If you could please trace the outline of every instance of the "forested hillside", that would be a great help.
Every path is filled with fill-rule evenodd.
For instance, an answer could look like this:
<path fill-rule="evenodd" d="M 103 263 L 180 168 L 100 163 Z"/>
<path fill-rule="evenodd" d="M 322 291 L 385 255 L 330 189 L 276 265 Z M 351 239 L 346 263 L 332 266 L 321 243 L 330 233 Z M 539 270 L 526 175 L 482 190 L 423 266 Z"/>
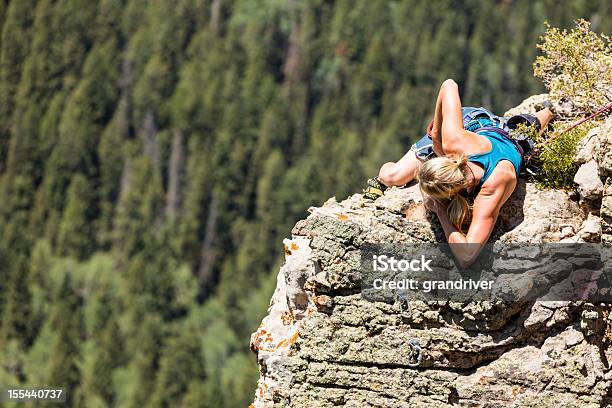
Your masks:
<path fill-rule="evenodd" d="M 262 319 L 275 282 L 272 273 L 282 256 L 282 239 L 310 205 L 357 191 L 384 161 L 397 160 L 420 134 L 431 115 L 440 81 L 451 76 L 460 84 L 464 105 L 484 105 L 500 113 L 529 95 L 544 90 L 531 71 L 544 21 L 563 28 L 580 16 L 591 21 L 594 32 L 611 32 L 612 4 L 604 0 L 431 1 L 277 0 L 21 0 L 0 2 L 0 370 L 0 384 L 67 387 L 71 406 L 122 406 L 240 407 L 248 405 L 257 379 L 256 363 L 248 351 L 249 335 Z"/>

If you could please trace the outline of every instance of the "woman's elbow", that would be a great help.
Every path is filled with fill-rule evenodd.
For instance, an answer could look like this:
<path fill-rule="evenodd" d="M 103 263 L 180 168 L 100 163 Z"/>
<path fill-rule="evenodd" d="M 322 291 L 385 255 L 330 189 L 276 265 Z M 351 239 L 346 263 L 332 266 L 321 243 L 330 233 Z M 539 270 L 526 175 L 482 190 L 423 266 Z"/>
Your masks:
<path fill-rule="evenodd" d="M 410 167 L 402 169 L 397 163 L 392 163 L 390 162 L 382 167 L 379 172 L 378 178 L 380 182 L 381 182 L 388 187 L 393 186 L 400 186 L 405 184 L 415 178 L 418 170 L 418 166 L 414 166 L 414 169 L 410 168 Z"/>
<path fill-rule="evenodd" d="M 458 143 L 457 138 L 452 135 L 446 134 L 442 139 L 441 146 L 444 153 L 445 154 L 461 153 L 459 141 Z"/>
<path fill-rule="evenodd" d="M 473 264 L 477 259 L 480 252 L 481 247 L 479 244 L 461 243 L 456 244 L 450 244 L 452 245 L 456 245 L 456 250 L 452 252 L 454 252 L 455 258 L 457 262 L 461 268 L 466 268 Z"/>
<path fill-rule="evenodd" d="M 442 88 L 458 88 L 458 86 L 456 82 L 452 79 L 448 78 L 450 79 L 446 79 L 442 84 Z"/>
<path fill-rule="evenodd" d="M 474 262 L 476 258 L 459 256 L 460 257 L 456 257 L 458 263 L 460 267 L 464 269 L 472 265 Z"/>

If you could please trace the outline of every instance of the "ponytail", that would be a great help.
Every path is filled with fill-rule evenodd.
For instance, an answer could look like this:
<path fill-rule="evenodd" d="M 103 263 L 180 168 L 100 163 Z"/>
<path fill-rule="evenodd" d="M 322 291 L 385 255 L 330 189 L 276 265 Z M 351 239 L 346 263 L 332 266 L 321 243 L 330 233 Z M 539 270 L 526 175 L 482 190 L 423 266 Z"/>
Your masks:
<path fill-rule="evenodd" d="M 461 168 L 467 163 L 467 157 L 459 154 L 453 155 L 438 157 L 431 159 L 422 164 L 418 177 L 420 185 L 421 191 L 426 194 L 438 199 L 448 200 L 447 212 L 452 223 L 459 231 L 462 231 L 462 226 L 469 212 L 469 208 L 467 200 L 458 193 L 467 186 L 465 178 Z"/>
<path fill-rule="evenodd" d="M 462 233 L 462 226 L 469 212 L 469 208 L 467 200 L 462 196 L 458 193 L 452 197 L 447 208 L 447 212 L 450 220 L 455 227 Z"/>
<path fill-rule="evenodd" d="M 467 163 L 467 156 L 466 156 L 462 154 L 452 154 L 448 156 L 447 156 L 454 164 L 455 165 L 457 170 L 460 171 L 462 166 Z"/>

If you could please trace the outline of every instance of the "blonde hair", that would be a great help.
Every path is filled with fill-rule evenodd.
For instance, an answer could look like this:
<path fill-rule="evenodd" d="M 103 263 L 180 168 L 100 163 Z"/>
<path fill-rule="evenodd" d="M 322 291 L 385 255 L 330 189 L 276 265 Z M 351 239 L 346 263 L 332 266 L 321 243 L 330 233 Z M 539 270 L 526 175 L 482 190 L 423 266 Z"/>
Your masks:
<path fill-rule="evenodd" d="M 467 164 L 467 158 L 463 155 L 450 155 L 430 159 L 422 164 L 418 176 L 420 187 L 423 194 L 439 200 L 444 200 L 448 203 L 447 210 L 450 220 L 459 231 L 462 231 L 462 226 L 465 219 L 469 212 L 469 208 L 467 200 L 458 193 L 467 186 L 467 181 L 462 171 L 462 167 Z"/>

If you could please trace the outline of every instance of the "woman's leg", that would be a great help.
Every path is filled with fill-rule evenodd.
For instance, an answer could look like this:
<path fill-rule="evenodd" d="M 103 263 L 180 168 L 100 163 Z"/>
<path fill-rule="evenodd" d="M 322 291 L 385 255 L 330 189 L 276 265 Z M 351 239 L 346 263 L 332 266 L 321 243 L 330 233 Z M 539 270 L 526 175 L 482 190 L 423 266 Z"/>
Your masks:
<path fill-rule="evenodd" d="M 378 177 L 379 181 L 388 187 L 395 186 L 401 186 L 416 178 L 422 162 L 419 158 L 416 157 L 414 150 L 410 149 L 398 162 L 389 162 L 384 164 L 380 169 Z"/>
<path fill-rule="evenodd" d="M 535 113 L 535 115 L 538 119 L 540 123 L 540 135 L 546 130 L 549 123 L 553 118 L 554 116 L 552 112 L 549 108 L 545 108 Z"/>

